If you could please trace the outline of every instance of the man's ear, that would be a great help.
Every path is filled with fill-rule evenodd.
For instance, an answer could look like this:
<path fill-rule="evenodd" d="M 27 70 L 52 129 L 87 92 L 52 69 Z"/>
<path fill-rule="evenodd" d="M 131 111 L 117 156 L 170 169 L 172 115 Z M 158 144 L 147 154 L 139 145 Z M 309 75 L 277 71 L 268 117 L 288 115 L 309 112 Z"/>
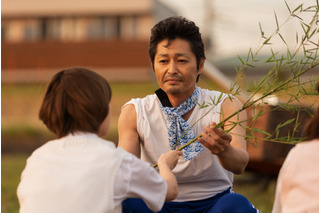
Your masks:
<path fill-rule="evenodd" d="M 205 58 L 201 58 L 199 64 L 198 75 L 199 75 L 203 72 L 205 60 Z"/>
<path fill-rule="evenodd" d="M 203 71 L 204 68 L 205 58 L 201 58 L 199 64 L 199 68 L 197 74 L 198 74 L 196 80 L 197 83 L 199 80 L 200 75 Z"/>
<path fill-rule="evenodd" d="M 154 67 L 154 63 L 150 62 L 150 65 L 153 71 L 154 72 L 155 72 Z"/>

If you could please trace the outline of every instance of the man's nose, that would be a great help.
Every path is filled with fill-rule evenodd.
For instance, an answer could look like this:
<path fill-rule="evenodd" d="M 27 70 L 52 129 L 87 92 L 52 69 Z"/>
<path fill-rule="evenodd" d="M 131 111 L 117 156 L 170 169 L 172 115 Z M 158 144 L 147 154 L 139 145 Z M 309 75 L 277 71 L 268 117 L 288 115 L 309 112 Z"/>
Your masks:
<path fill-rule="evenodd" d="M 171 61 L 168 66 L 168 72 L 169 74 L 173 74 L 177 73 L 177 67 L 175 62 L 173 61 Z"/>

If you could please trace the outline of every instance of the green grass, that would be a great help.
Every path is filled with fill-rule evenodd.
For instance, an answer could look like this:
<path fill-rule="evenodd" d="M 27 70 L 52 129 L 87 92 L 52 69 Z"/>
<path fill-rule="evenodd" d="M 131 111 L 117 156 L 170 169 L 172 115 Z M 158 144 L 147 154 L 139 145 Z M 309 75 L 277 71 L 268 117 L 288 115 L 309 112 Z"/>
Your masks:
<path fill-rule="evenodd" d="M 2 155 L 1 160 L 1 212 L 3 213 L 7 213 L 18 212 L 19 208 L 18 199 L 17 201 L 16 191 L 18 184 L 20 180 L 20 176 L 22 171 L 25 166 L 27 156 L 25 155 Z"/>
<path fill-rule="evenodd" d="M 272 212 L 272 209 L 274 200 L 276 183 L 276 179 L 271 177 L 259 175 L 250 172 L 246 172 L 241 175 L 235 175 L 234 186 L 234 191 L 243 195 L 248 198 L 249 201 L 259 210 L 264 213 L 268 213 Z"/>

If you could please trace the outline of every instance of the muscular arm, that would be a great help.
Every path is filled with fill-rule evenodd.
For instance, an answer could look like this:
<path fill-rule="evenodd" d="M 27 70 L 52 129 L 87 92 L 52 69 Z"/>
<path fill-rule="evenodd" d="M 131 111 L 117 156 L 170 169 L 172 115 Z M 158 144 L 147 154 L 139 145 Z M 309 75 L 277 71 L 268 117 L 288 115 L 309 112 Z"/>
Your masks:
<path fill-rule="evenodd" d="M 139 157 L 140 155 L 140 151 L 139 136 L 137 130 L 137 122 L 136 113 L 134 105 L 130 104 L 123 107 L 118 122 L 119 142 L 119 146 L 123 148 L 127 151 Z M 177 163 L 179 158 L 182 154 L 182 151 L 171 151 L 162 154 L 159 159 L 158 163 L 159 169 L 159 173 L 162 177 L 167 183 L 168 189 L 167 187 L 166 201 L 170 201 L 175 199 L 178 193 L 178 185 L 175 177 L 171 170 L 175 167 Z"/>
<path fill-rule="evenodd" d="M 247 119 L 246 113 L 247 112 L 243 111 L 229 119 L 224 125 L 224 131 L 230 130 L 229 134 L 225 133 L 221 128 L 214 128 L 215 123 L 209 127 L 205 127 L 206 133 L 202 131 L 202 138 L 198 140 L 210 150 L 212 154 L 216 154 L 218 157 L 221 164 L 225 169 L 230 171 L 235 174 L 239 174 L 243 173 L 247 164 L 249 160 L 249 156 L 246 150 L 246 142 L 244 137 L 246 132 L 245 128 L 246 126 L 246 122 L 241 122 L 241 124 L 234 127 L 233 122 L 246 121 Z M 240 101 L 236 99 L 231 100 L 227 98 L 222 104 L 221 120 L 222 120 L 240 109 L 242 105 Z"/>
<path fill-rule="evenodd" d="M 137 130 L 137 117 L 134 105 L 130 104 L 123 107 L 118 120 L 118 127 L 119 141 L 118 145 L 127 151 L 133 154 L 139 158 L 140 156 L 140 151 L 139 136 Z"/>

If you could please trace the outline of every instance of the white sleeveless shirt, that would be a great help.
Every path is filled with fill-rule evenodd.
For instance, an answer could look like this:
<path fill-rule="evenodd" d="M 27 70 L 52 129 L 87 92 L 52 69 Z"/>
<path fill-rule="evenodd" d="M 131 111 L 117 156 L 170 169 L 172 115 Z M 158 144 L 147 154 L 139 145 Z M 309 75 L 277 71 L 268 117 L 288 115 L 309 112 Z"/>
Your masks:
<path fill-rule="evenodd" d="M 232 172 L 225 170 L 221 165 L 217 156 L 213 154 L 206 148 L 199 156 L 187 162 L 182 156 L 179 160 L 177 165 L 173 171 L 177 179 L 179 186 L 179 194 L 175 201 L 179 202 L 205 199 L 213 196 L 227 189 L 232 186 L 233 178 Z M 154 165 L 162 153 L 168 152 L 170 149 L 168 138 L 168 133 L 166 125 L 166 116 L 160 108 L 160 99 L 154 94 L 141 99 L 139 98 L 131 100 L 124 105 L 133 104 L 135 107 L 137 115 L 137 130 L 139 135 L 141 148 L 141 159 Z M 215 105 L 208 105 L 214 102 L 218 102 L 221 92 L 208 90 L 199 88 L 199 97 L 198 102 L 200 105 L 205 104 L 210 106 L 202 108 L 197 104 L 187 122 L 191 126 L 196 122 L 192 129 L 197 137 L 204 130 L 204 126 L 208 126 L 213 122 L 220 123 L 220 117 L 221 105 L 224 99 L 228 97 L 226 94 L 222 94 L 220 101 Z M 200 118 L 211 109 L 212 110 L 204 117 L 201 120 Z"/>

